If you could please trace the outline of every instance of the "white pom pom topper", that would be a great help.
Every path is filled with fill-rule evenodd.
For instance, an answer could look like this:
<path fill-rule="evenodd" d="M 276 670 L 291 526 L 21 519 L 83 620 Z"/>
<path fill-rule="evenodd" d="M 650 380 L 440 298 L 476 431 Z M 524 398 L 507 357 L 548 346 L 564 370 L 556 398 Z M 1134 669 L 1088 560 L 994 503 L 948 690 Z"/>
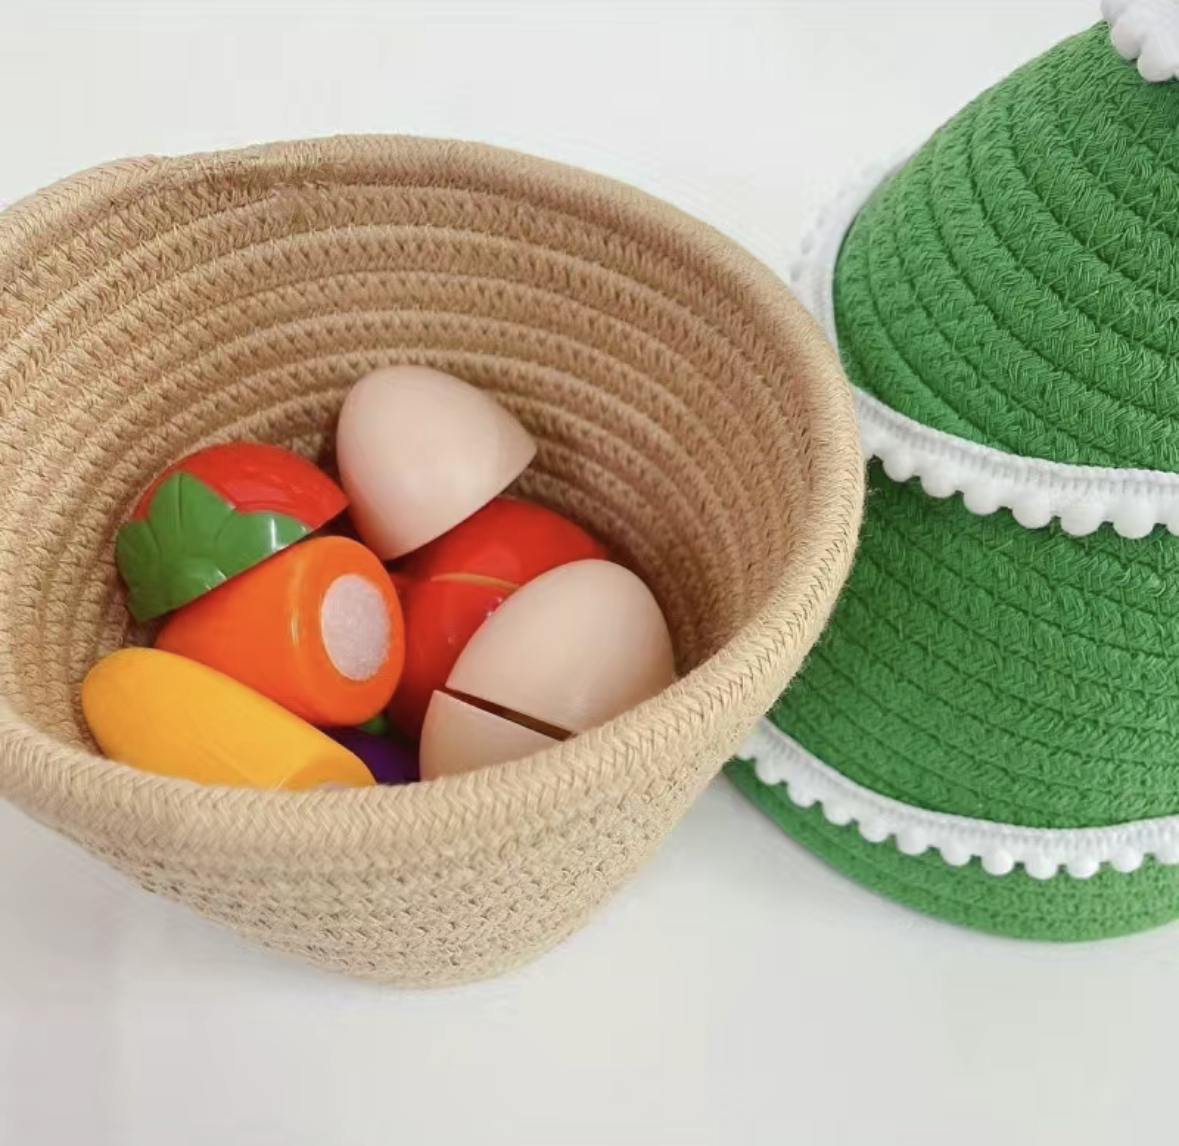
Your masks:
<path fill-rule="evenodd" d="M 1179 77 L 1179 0 L 1102 0 L 1102 16 L 1109 22 L 1111 43 L 1125 60 L 1137 60 L 1139 73 L 1149 82 L 1163 82 Z"/>

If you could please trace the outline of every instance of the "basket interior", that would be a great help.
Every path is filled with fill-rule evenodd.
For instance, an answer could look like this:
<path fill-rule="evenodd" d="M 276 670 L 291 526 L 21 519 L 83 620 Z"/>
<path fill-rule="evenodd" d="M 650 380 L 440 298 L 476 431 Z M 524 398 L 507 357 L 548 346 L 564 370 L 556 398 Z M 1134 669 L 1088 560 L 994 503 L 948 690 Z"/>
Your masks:
<path fill-rule="evenodd" d="M 770 315 L 752 311 L 737 274 L 710 256 L 706 232 L 689 242 L 674 212 L 565 169 L 469 155 L 421 141 L 371 154 L 309 158 L 292 151 L 214 161 L 158 161 L 143 173 L 59 211 L 5 251 L 0 316 L 0 463 L 6 478 L 0 499 L 0 692 L 19 715 L 67 743 L 89 745 L 77 705 L 78 684 L 96 657 L 144 634 L 131 631 L 113 561 L 113 534 L 145 483 L 164 465 L 194 448 L 238 437 L 283 443 L 329 465 L 334 416 L 350 383 L 376 366 L 411 361 L 447 370 L 494 393 L 536 436 L 540 454 L 519 490 L 568 514 L 608 541 L 617 557 L 645 577 L 665 608 L 685 671 L 712 654 L 750 618 L 782 577 L 811 493 L 807 394 Z"/>

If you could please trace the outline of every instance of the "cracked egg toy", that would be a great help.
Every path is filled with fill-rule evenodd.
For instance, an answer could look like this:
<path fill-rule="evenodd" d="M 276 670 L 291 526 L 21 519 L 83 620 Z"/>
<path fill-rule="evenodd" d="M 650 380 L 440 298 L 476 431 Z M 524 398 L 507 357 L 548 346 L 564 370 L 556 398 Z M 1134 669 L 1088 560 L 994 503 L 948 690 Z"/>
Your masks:
<path fill-rule="evenodd" d="M 579 526 L 544 506 L 500 496 L 447 533 L 409 556 L 394 572 L 405 614 L 406 666 L 389 710 L 392 721 L 408 736 L 419 737 L 427 708 L 435 691 L 441 689 L 462 650 L 476 630 L 517 589 L 550 569 L 579 560 L 606 557 L 606 549 Z"/>
<path fill-rule="evenodd" d="M 420 757 L 421 776 L 426 780 L 527 756 L 573 734 L 593 728 L 662 691 L 675 680 L 674 650 L 666 622 L 653 594 L 637 576 L 620 565 L 601 560 L 582 560 L 549 570 L 514 593 L 473 635 L 447 679 L 445 690 L 434 693 L 423 726 Z"/>

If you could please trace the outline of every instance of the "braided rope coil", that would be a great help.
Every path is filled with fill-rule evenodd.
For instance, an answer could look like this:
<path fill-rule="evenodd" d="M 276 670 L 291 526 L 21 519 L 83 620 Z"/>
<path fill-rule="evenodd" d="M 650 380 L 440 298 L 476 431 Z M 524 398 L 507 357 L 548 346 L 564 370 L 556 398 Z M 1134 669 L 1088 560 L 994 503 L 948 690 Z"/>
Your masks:
<path fill-rule="evenodd" d="M 139 881 L 266 945 L 349 974 L 403 983 L 444 983 L 494 975 L 536 954 L 576 928 L 626 875 L 639 866 L 788 682 L 823 626 L 850 564 L 861 508 L 863 474 L 850 398 L 834 353 L 787 289 L 757 262 L 708 227 L 631 188 L 573 169 L 482 145 L 399 137 L 341 137 L 176 159 L 147 158 L 100 167 L 38 193 L 0 214 L 0 704 L 0 793 Z M 610 723 L 531 760 L 409 788 L 283 794 L 202 786 L 134 771 L 95 755 L 76 706 L 79 681 L 97 656 L 151 634 L 129 628 L 112 562 L 112 534 L 139 488 L 164 464 L 191 449 L 231 437 L 277 441 L 330 465 L 331 422 L 349 383 L 367 369 L 398 362 L 431 363 L 487 388 L 528 425 L 541 449 L 521 489 L 600 532 L 647 579 L 665 607 L 685 674 L 672 689 Z"/>
<path fill-rule="evenodd" d="M 855 388 L 854 398 L 865 458 L 879 458 L 890 479 L 901 482 L 917 477 L 927 495 L 942 499 L 959 493 L 966 508 L 981 517 L 1006 508 L 1024 528 L 1045 528 L 1055 517 L 1068 534 L 1084 537 L 1108 522 L 1124 538 L 1144 538 L 1159 524 L 1179 536 L 1179 472 L 1070 464 L 1014 454 L 941 431 L 896 411 L 865 390 Z M 834 344 L 838 346 L 833 295 L 835 267 L 845 234 L 874 189 L 903 164 L 900 159 L 867 168 L 844 188 L 819 215 L 803 240 L 789 274 L 790 284 Z"/>

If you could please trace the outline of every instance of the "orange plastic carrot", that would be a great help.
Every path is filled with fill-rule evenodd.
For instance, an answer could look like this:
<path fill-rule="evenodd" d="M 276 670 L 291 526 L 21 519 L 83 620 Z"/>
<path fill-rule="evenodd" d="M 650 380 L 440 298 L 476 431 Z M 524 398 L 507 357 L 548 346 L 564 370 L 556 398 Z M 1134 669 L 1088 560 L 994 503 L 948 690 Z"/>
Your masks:
<path fill-rule="evenodd" d="M 396 591 L 380 560 L 360 543 L 343 537 L 323 536 L 295 545 L 183 607 L 168 620 L 157 638 L 155 647 L 197 660 L 240 681 L 310 722 L 325 726 L 357 724 L 375 715 L 388 702 L 400 678 L 405 657 L 404 624 Z"/>

